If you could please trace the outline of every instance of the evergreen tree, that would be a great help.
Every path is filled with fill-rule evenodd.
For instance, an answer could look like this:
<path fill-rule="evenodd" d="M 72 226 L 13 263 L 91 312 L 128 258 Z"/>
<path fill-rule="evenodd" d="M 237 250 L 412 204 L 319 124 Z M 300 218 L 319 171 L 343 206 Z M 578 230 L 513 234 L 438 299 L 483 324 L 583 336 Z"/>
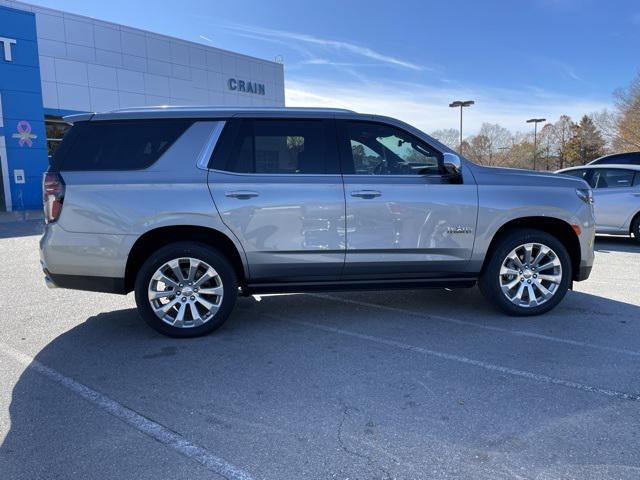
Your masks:
<path fill-rule="evenodd" d="M 584 115 L 578 124 L 573 126 L 572 135 L 566 145 L 566 152 L 565 157 L 568 164 L 573 165 L 578 165 L 585 164 L 605 154 L 605 142 L 600 131 L 589 116 Z"/>

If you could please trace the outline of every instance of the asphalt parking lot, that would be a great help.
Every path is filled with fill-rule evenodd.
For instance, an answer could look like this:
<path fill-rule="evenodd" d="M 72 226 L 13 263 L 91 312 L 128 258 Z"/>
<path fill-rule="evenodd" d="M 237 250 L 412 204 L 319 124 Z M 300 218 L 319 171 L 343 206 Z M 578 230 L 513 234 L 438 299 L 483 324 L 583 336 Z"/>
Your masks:
<path fill-rule="evenodd" d="M 578 284 L 554 312 L 537 318 L 515 319 L 496 313 L 475 289 L 345 293 L 241 298 L 227 326 L 210 336 L 187 341 L 162 337 L 143 324 L 135 311 L 133 297 L 46 289 L 38 266 L 39 222 L 0 223 L 0 366 L 0 479 L 132 478 L 327 479 L 640 479 L 640 248 L 627 238 L 598 238 L 596 264 L 590 280 Z"/>

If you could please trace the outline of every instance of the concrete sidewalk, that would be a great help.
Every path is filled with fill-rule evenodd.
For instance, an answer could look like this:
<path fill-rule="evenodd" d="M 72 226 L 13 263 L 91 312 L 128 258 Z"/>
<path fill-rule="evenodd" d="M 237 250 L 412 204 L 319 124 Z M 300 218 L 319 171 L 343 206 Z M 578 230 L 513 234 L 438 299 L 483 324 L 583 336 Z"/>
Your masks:
<path fill-rule="evenodd" d="M 42 235 L 44 224 L 44 215 L 42 210 L 25 210 L 27 211 L 4 212 L 0 212 L 0 239 L 15 237 L 21 237 L 35 235 Z"/>
<path fill-rule="evenodd" d="M 0 223 L 8 223 L 26 221 L 44 221 L 44 214 L 42 209 L 37 210 L 29 210 L 6 212 L 0 212 Z"/>

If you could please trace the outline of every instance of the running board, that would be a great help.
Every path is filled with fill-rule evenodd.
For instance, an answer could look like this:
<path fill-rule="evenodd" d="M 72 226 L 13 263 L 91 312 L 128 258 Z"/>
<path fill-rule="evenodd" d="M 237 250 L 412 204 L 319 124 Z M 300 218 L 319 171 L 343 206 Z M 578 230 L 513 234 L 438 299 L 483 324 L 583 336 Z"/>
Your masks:
<path fill-rule="evenodd" d="M 260 283 L 248 284 L 242 288 L 242 293 L 247 296 L 257 294 L 280 293 L 295 293 L 327 291 L 372 290 L 380 290 L 426 288 L 469 288 L 474 286 L 477 281 L 477 277 L 458 277 L 444 278 L 417 279 L 396 279 L 362 280 L 323 281 L 305 282 Z"/>

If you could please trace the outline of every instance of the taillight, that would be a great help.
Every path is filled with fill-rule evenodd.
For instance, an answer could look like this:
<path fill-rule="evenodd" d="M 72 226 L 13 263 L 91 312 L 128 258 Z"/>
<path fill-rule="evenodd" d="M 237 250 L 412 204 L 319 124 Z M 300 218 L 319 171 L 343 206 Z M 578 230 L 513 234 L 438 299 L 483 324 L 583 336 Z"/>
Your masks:
<path fill-rule="evenodd" d="M 43 200 L 44 214 L 46 223 L 53 222 L 59 218 L 62 208 L 65 191 L 65 184 L 60 174 L 55 172 L 45 172 L 43 179 Z"/>

